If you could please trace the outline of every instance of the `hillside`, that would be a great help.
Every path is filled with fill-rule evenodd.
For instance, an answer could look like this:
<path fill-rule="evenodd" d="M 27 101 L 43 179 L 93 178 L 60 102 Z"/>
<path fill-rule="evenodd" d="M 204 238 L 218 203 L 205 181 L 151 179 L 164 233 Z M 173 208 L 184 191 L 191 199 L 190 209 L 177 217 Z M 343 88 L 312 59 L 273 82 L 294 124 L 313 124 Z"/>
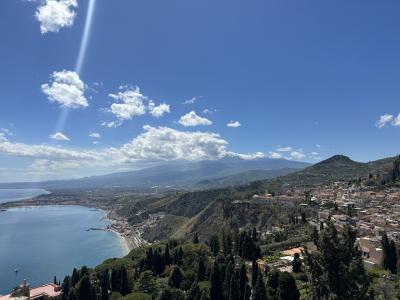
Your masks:
<path fill-rule="evenodd" d="M 383 172 L 391 168 L 395 158 L 387 158 L 366 163 L 356 162 L 343 155 L 336 155 L 305 169 L 272 179 L 253 182 L 249 184 L 226 188 L 202 190 L 197 192 L 183 193 L 158 200 L 148 208 L 153 212 L 166 212 L 166 216 L 159 226 L 152 229 L 148 236 L 154 236 L 156 231 L 159 238 L 163 234 L 157 231 L 168 224 L 168 233 L 178 237 L 190 236 L 196 228 L 202 228 L 202 233 L 209 234 L 223 226 L 227 225 L 231 226 L 233 219 L 240 227 L 246 224 L 261 225 L 267 218 L 270 222 L 278 217 L 279 213 L 272 215 L 267 211 L 262 215 L 257 207 L 251 207 L 245 210 L 230 209 L 234 216 L 233 218 L 224 218 L 224 212 L 233 200 L 246 198 L 256 193 L 263 193 L 266 189 L 278 193 L 296 187 L 310 187 L 337 181 L 346 181 L 368 176 L 370 172 L 375 173 Z M 179 216 L 181 221 L 173 230 L 171 220 Z M 186 219 L 185 223 L 182 218 Z"/>

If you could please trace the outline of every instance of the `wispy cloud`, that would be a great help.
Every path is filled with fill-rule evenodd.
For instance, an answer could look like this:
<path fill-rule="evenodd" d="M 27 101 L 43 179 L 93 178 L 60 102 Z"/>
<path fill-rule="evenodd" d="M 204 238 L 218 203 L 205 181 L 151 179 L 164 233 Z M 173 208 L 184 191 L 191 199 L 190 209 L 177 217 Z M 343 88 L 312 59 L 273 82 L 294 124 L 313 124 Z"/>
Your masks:
<path fill-rule="evenodd" d="M 199 99 L 203 97 L 201 96 L 195 96 L 191 98 L 184 101 L 182 104 L 188 105 L 193 104 Z"/>
<path fill-rule="evenodd" d="M 293 150 L 293 148 L 289 146 L 285 147 L 281 147 L 276 149 L 276 151 L 281 152 L 289 152 Z"/>
<path fill-rule="evenodd" d="M 89 137 L 97 139 L 100 139 L 101 138 L 101 134 L 96 132 L 92 132 L 94 133 L 90 133 L 89 136 Z"/>

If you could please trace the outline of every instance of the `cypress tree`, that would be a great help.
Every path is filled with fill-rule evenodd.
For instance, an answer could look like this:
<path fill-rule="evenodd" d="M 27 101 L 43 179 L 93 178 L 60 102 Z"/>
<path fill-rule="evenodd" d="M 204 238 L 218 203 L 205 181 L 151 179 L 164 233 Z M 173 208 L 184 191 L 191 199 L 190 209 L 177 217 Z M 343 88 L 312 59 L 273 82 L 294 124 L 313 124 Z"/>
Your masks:
<path fill-rule="evenodd" d="M 276 270 L 272 270 L 268 275 L 267 285 L 268 289 L 268 294 L 272 299 L 276 299 L 277 297 L 278 290 L 279 284 L 280 275 L 280 271 Z"/>
<path fill-rule="evenodd" d="M 300 294 L 296 284 L 295 280 L 292 275 L 287 272 L 284 272 L 280 274 L 279 279 L 279 285 L 277 294 L 278 296 L 278 300 L 299 300 L 300 296 Z"/>
<path fill-rule="evenodd" d="M 391 257 L 390 269 L 391 273 L 396 274 L 397 274 L 397 259 L 398 261 L 397 255 L 397 251 L 396 246 L 393 240 L 391 240 L 390 245 L 390 259 Z"/>
<path fill-rule="evenodd" d="M 257 276 L 256 284 L 253 290 L 253 295 L 252 299 L 255 300 L 267 300 L 267 295 L 265 286 L 263 278 L 263 276 L 260 271 L 257 272 L 259 272 Z"/>
<path fill-rule="evenodd" d="M 229 289 L 228 300 L 239 300 L 240 293 L 238 291 L 238 282 L 236 276 L 232 275 L 230 279 Z"/>
<path fill-rule="evenodd" d="M 199 281 L 204 281 L 205 278 L 206 268 L 204 260 L 205 259 L 201 256 L 200 255 L 198 264 L 197 279 Z"/>
<path fill-rule="evenodd" d="M 382 261 L 383 268 L 386 270 L 390 270 L 391 269 L 392 255 L 389 239 L 388 238 L 386 232 L 384 232 L 381 243 L 382 245 L 383 256 Z"/>
<path fill-rule="evenodd" d="M 252 287 L 254 288 L 257 282 L 257 278 L 259 270 L 258 265 L 254 259 L 252 262 Z"/>
<path fill-rule="evenodd" d="M 109 298 L 109 290 L 110 286 L 109 281 L 109 274 L 108 270 L 105 270 L 101 275 L 100 283 L 101 285 L 101 300 L 108 300 Z"/>
<path fill-rule="evenodd" d="M 246 268 L 244 263 L 243 262 L 240 268 L 239 279 L 240 298 L 240 300 L 244 300 L 245 298 L 245 291 L 248 280 L 247 275 Z"/>
<path fill-rule="evenodd" d="M 197 232 L 196 231 L 193 237 L 193 242 L 194 244 L 198 244 L 199 242 L 199 240 Z"/>
<path fill-rule="evenodd" d="M 66 276 L 63 281 L 62 288 L 63 293 L 62 295 L 62 299 L 64 300 L 68 299 L 69 294 L 71 287 L 71 278 L 68 276 Z"/>
<path fill-rule="evenodd" d="M 183 279 L 183 275 L 182 271 L 178 266 L 174 266 L 171 273 L 169 278 L 168 283 L 171 287 L 179 289 L 181 285 Z"/>
<path fill-rule="evenodd" d="M 212 235 L 210 239 L 210 249 L 214 256 L 217 256 L 219 252 L 220 248 L 220 245 L 219 240 L 217 235 Z"/>
<path fill-rule="evenodd" d="M 128 278 L 128 274 L 127 270 L 125 266 L 121 266 L 120 271 L 121 282 L 120 293 L 124 296 L 130 293 L 131 291 L 131 289 L 129 285 Z"/>
<path fill-rule="evenodd" d="M 297 253 L 295 253 L 294 258 L 292 262 L 292 269 L 294 273 L 298 273 L 301 272 L 302 268 L 302 263 L 300 257 L 301 256 Z"/>
<path fill-rule="evenodd" d="M 79 273 L 76 268 L 74 268 L 72 273 L 71 280 L 71 286 L 73 287 L 79 282 L 80 278 Z"/>
<path fill-rule="evenodd" d="M 216 261 L 214 264 L 211 272 L 210 281 L 210 299 L 213 300 L 219 300 L 223 299 L 222 290 L 222 286 L 220 276 L 219 267 Z"/>
<path fill-rule="evenodd" d="M 86 275 L 84 276 L 83 276 L 79 283 L 78 288 L 78 300 L 88 300 L 92 299 L 92 288 L 90 280 L 88 276 Z"/>
<path fill-rule="evenodd" d="M 112 269 L 111 276 L 111 291 L 114 292 L 120 292 L 121 284 L 121 277 L 120 270 L 118 269 Z"/>
<path fill-rule="evenodd" d="M 171 261 L 169 249 L 169 245 L 168 242 L 165 246 L 164 254 L 164 258 L 163 261 L 164 267 L 170 264 Z"/>

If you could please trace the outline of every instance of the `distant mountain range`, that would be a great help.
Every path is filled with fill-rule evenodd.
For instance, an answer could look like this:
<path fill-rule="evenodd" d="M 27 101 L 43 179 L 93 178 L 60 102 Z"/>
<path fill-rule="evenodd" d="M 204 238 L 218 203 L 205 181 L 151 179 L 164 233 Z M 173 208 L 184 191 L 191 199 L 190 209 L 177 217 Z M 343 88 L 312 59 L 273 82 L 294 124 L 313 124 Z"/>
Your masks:
<path fill-rule="evenodd" d="M 48 189 L 81 188 L 109 188 L 113 187 L 132 188 L 204 188 L 225 186 L 239 184 L 244 184 L 252 181 L 271 178 L 279 176 L 285 175 L 291 172 L 298 171 L 311 165 L 309 163 L 280 159 L 271 159 L 267 158 L 248 160 L 237 158 L 225 158 L 221 160 L 192 162 L 184 161 L 172 162 L 150 168 L 134 171 L 114 173 L 106 175 L 87 177 L 79 179 L 46 181 L 33 183 L 8 183 L 0 184 L 0 188 L 19 188 L 35 186 L 35 187 Z"/>

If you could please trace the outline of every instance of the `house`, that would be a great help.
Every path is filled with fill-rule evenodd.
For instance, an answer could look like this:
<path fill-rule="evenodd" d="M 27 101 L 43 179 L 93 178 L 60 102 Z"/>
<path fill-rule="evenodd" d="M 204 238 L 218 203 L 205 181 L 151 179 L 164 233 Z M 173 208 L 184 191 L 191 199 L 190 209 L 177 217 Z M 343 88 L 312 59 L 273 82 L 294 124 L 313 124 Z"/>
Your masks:
<path fill-rule="evenodd" d="M 381 248 L 379 248 L 377 243 L 373 240 L 369 238 L 365 237 L 366 238 L 362 238 L 358 239 L 358 241 L 359 247 L 362 253 L 364 264 L 367 268 L 370 267 L 379 266 L 382 262 L 383 252 Z"/>
<path fill-rule="evenodd" d="M 30 288 L 25 279 L 24 282 L 20 285 L 15 288 L 12 293 L 4 296 L 0 296 L 0 300 L 40 300 L 57 300 L 61 299 L 62 295 L 61 287 L 57 285 L 51 283 L 40 286 L 34 288 Z"/>

